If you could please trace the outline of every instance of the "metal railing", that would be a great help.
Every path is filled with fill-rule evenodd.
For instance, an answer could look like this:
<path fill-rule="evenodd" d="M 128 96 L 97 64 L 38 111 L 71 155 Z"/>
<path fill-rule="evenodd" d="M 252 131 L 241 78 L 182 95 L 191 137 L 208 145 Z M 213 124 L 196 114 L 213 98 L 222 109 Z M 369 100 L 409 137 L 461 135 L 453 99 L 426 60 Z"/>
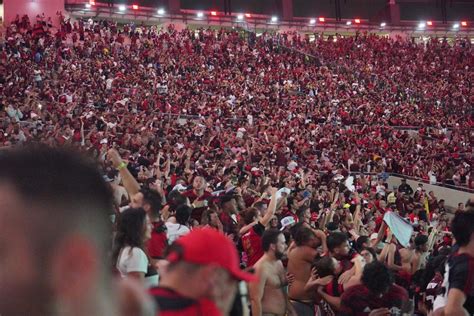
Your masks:
<path fill-rule="evenodd" d="M 215 15 L 210 12 L 193 10 L 181 9 L 179 13 L 171 13 L 157 14 L 158 7 L 152 7 L 140 6 L 134 10 L 133 5 L 114 4 L 110 6 L 103 2 L 95 1 L 95 5 L 89 7 L 85 7 L 90 1 L 78 0 L 65 0 L 65 9 L 78 16 L 90 16 L 94 17 L 139 20 L 160 23 L 178 21 L 185 23 L 210 25 L 233 26 L 242 26 L 247 29 L 263 29 L 275 31 L 284 28 L 307 32 L 324 31 L 345 31 L 354 33 L 367 31 L 387 33 L 394 32 L 403 32 L 420 35 L 434 34 L 452 36 L 464 35 L 469 36 L 474 33 L 474 28 L 470 26 L 455 30 L 450 27 L 437 24 L 429 29 L 425 29 L 421 31 L 418 28 L 419 21 L 401 21 L 399 25 L 388 25 L 381 27 L 379 23 L 375 23 L 365 20 L 360 24 L 348 26 L 345 20 L 341 21 L 337 21 L 333 18 L 326 18 L 324 23 L 311 23 L 309 18 L 303 17 L 294 17 L 290 20 L 284 20 L 272 23 L 271 16 L 262 14 L 251 14 L 249 17 L 239 18 L 240 14 L 235 12 L 230 15 L 225 15 L 221 12 Z M 203 12 L 202 18 L 197 16 L 197 12 Z M 120 12 L 120 6 L 125 6 L 125 10 Z"/>

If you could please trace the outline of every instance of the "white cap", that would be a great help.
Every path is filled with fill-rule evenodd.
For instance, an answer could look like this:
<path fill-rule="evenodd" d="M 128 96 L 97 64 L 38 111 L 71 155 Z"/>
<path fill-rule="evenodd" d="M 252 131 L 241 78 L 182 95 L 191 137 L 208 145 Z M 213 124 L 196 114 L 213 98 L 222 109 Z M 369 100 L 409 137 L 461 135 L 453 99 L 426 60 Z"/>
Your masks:
<path fill-rule="evenodd" d="M 280 231 L 282 231 L 287 227 L 292 225 L 296 223 L 296 222 L 293 216 L 287 216 L 282 219 L 281 222 L 282 227 L 281 227 Z"/>
<path fill-rule="evenodd" d="M 174 186 L 172 190 L 173 191 L 177 190 L 178 191 L 180 192 L 188 190 L 187 189 L 187 187 L 181 184 L 178 184 Z"/>

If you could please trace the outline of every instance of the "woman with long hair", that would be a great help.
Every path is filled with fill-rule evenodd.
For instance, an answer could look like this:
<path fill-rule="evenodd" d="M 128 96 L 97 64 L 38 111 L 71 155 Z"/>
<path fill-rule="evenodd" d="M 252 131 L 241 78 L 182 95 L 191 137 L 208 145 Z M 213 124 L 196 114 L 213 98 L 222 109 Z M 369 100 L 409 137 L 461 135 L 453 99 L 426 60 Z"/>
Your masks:
<path fill-rule="evenodd" d="M 151 238 L 152 224 L 144 209 L 140 208 L 129 208 L 119 215 L 117 223 L 117 231 L 115 237 L 112 258 L 116 268 L 122 277 L 128 277 L 137 279 L 147 286 L 156 286 L 158 283 L 158 276 L 150 265 L 150 261 L 146 252 L 145 242 Z"/>

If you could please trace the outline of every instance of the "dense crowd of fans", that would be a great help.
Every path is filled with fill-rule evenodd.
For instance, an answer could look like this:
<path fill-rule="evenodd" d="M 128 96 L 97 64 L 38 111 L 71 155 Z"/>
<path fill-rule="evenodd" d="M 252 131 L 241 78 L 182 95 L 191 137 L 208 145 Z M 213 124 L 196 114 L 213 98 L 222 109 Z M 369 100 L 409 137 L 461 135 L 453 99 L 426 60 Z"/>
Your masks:
<path fill-rule="evenodd" d="M 252 160 L 252 166 L 262 171 L 270 165 L 304 167 L 317 171 L 330 170 L 372 172 L 393 172 L 436 182 L 472 186 L 472 103 L 472 47 L 469 41 L 456 42 L 454 46 L 434 40 L 427 45 L 367 35 L 310 42 L 297 36 L 273 37 L 266 35 L 247 38 L 238 32 L 218 31 L 159 31 L 152 27 L 125 26 L 122 31 L 112 22 L 95 23 L 81 20 L 72 24 L 68 19 L 54 36 L 45 32 L 40 18 L 34 27 L 23 29 L 30 24 L 19 19 L 17 23 L 7 29 L 2 49 L 2 133 L 0 141 L 6 145 L 37 139 L 54 143 L 75 143 L 100 154 L 101 149 L 114 144 L 131 155 L 140 154 L 152 162 L 158 150 L 163 149 L 177 159 L 186 149 L 212 163 L 215 159 Z M 313 53 L 324 66 L 291 50 L 282 49 L 277 43 Z M 401 130 L 394 126 L 415 126 L 417 130 Z M 187 119 L 178 120 L 178 115 L 186 115 Z"/>
<path fill-rule="evenodd" d="M 163 315 L 237 314 L 249 305 L 253 315 L 336 315 L 400 315 L 406 313 L 429 314 L 437 297 L 442 297 L 443 270 L 448 258 L 463 269 L 456 280 L 448 280 L 466 294 L 464 308 L 472 314 L 474 297 L 469 282 L 469 255 L 451 257 L 454 232 L 458 248 L 473 247 L 472 212 L 460 202 L 456 211 L 460 219 L 452 223 L 443 201 L 420 186 L 412 189 L 404 180 L 399 187 L 389 188 L 385 182 L 390 172 L 447 184 L 472 187 L 472 136 L 474 92 L 472 85 L 473 49 L 468 41 L 448 42 L 435 40 L 426 45 L 368 35 L 310 40 L 294 34 L 260 36 L 232 31 L 158 29 L 131 24 L 119 28 L 115 22 L 71 21 L 62 18 L 61 28 L 53 34 L 41 16 L 33 27 L 26 18 L 19 19 L 7 29 L 1 48 L 1 141 L 3 146 L 25 145 L 37 141 L 55 147 L 74 146 L 98 162 L 105 182 L 113 194 L 114 209 L 109 213 L 115 229 L 111 256 L 115 274 L 150 287 Z M 249 281 L 248 296 L 242 288 L 236 296 L 237 280 Z M 237 269 L 253 270 L 255 275 Z"/>

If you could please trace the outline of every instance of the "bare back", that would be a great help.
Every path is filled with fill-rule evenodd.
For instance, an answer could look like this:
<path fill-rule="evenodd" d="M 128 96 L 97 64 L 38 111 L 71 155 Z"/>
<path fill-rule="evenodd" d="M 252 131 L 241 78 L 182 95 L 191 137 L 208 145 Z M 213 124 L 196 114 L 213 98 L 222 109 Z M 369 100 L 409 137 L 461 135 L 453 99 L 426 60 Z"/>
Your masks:
<path fill-rule="evenodd" d="M 313 260 L 317 253 L 316 250 L 308 246 L 300 246 L 292 249 L 288 256 L 288 273 L 295 275 L 295 279 L 289 289 L 289 295 L 290 299 L 298 300 L 303 301 L 312 301 L 314 297 L 313 293 L 308 293 L 304 291 L 305 286 L 311 275 L 311 265 Z"/>

